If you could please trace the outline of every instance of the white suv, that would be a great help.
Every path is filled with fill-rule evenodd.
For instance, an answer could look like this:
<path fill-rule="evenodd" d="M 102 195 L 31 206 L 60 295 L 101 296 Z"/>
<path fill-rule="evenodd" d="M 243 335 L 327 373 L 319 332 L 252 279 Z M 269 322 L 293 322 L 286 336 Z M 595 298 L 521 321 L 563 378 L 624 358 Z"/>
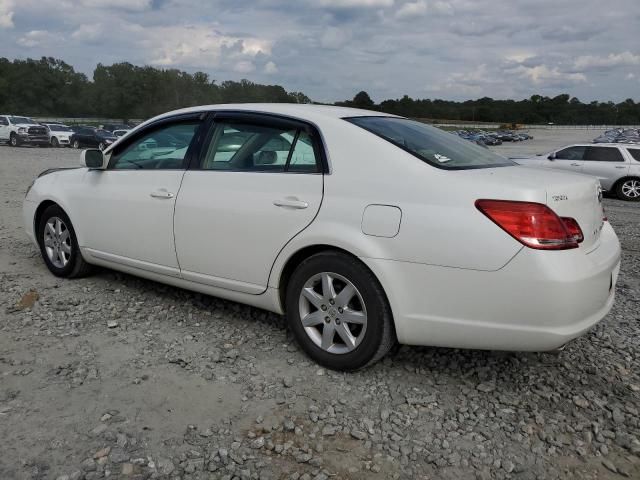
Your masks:
<path fill-rule="evenodd" d="M 74 132 L 69 126 L 57 123 L 45 123 L 43 124 L 47 129 L 50 143 L 52 147 L 70 146 L 70 138 Z"/>
<path fill-rule="evenodd" d="M 539 155 L 527 158 L 512 158 L 518 163 L 526 166 L 552 168 L 595 176 L 599 179 L 603 190 L 613 192 L 622 200 L 640 201 L 640 145 L 630 144 L 602 143 L 598 144 L 575 144 L 566 146 L 545 155 Z"/>

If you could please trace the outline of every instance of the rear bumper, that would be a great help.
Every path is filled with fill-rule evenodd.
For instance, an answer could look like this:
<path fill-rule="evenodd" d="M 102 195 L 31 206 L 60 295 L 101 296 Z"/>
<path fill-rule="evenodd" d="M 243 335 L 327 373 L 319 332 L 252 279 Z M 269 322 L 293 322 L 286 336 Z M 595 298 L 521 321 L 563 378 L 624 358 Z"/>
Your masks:
<path fill-rule="evenodd" d="M 493 272 L 459 269 L 377 259 L 362 259 L 382 281 L 393 311 L 398 339 L 402 343 L 419 345 L 498 350 L 539 351 L 553 350 L 579 336 L 603 318 L 610 310 L 614 302 L 615 288 L 620 266 L 620 244 L 611 226 L 605 222 L 598 248 L 588 253 L 580 249 L 552 252 L 524 248 L 503 268 Z"/>

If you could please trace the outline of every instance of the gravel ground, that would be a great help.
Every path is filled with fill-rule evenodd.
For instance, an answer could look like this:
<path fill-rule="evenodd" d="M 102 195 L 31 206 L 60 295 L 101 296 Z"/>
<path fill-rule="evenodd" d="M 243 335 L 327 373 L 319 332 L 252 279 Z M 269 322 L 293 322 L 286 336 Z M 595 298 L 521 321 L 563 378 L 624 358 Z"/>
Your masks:
<path fill-rule="evenodd" d="M 41 169 L 76 163 L 79 154 L 70 150 L 0 147 L 0 479 L 95 479 L 99 478 L 266 479 L 462 479 L 640 478 L 640 205 L 605 199 L 607 213 L 622 242 L 624 254 L 614 310 L 597 326 L 558 355 L 403 347 L 372 368 L 351 375 L 325 371 L 305 358 L 285 328 L 283 319 L 270 313 L 106 270 L 82 280 L 64 281 L 51 276 L 22 230 L 21 205 L 27 184 Z"/>

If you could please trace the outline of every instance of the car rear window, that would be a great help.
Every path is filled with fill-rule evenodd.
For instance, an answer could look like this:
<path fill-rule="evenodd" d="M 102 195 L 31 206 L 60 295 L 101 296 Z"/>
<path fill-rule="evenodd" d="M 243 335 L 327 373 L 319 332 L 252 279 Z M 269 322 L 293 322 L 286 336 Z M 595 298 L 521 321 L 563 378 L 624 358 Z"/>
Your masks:
<path fill-rule="evenodd" d="M 436 128 L 414 120 L 396 117 L 373 116 L 369 117 L 353 117 L 344 119 L 386 140 L 429 164 L 441 169 L 456 170 L 497 167 L 517 165 L 517 164 L 469 141 Z"/>

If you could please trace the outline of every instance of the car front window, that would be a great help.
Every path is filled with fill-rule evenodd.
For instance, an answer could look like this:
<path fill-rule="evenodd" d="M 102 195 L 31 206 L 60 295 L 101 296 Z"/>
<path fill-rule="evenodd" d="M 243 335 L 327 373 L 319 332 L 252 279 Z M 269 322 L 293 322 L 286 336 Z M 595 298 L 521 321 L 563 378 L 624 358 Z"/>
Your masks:
<path fill-rule="evenodd" d="M 517 164 L 469 141 L 450 134 L 439 129 L 413 120 L 397 117 L 373 116 L 369 117 L 353 117 L 344 119 L 384 139 L 419 158 L 429 164 L 442 169 L 455 170 L 509 166 L 513 166 Z"/>

